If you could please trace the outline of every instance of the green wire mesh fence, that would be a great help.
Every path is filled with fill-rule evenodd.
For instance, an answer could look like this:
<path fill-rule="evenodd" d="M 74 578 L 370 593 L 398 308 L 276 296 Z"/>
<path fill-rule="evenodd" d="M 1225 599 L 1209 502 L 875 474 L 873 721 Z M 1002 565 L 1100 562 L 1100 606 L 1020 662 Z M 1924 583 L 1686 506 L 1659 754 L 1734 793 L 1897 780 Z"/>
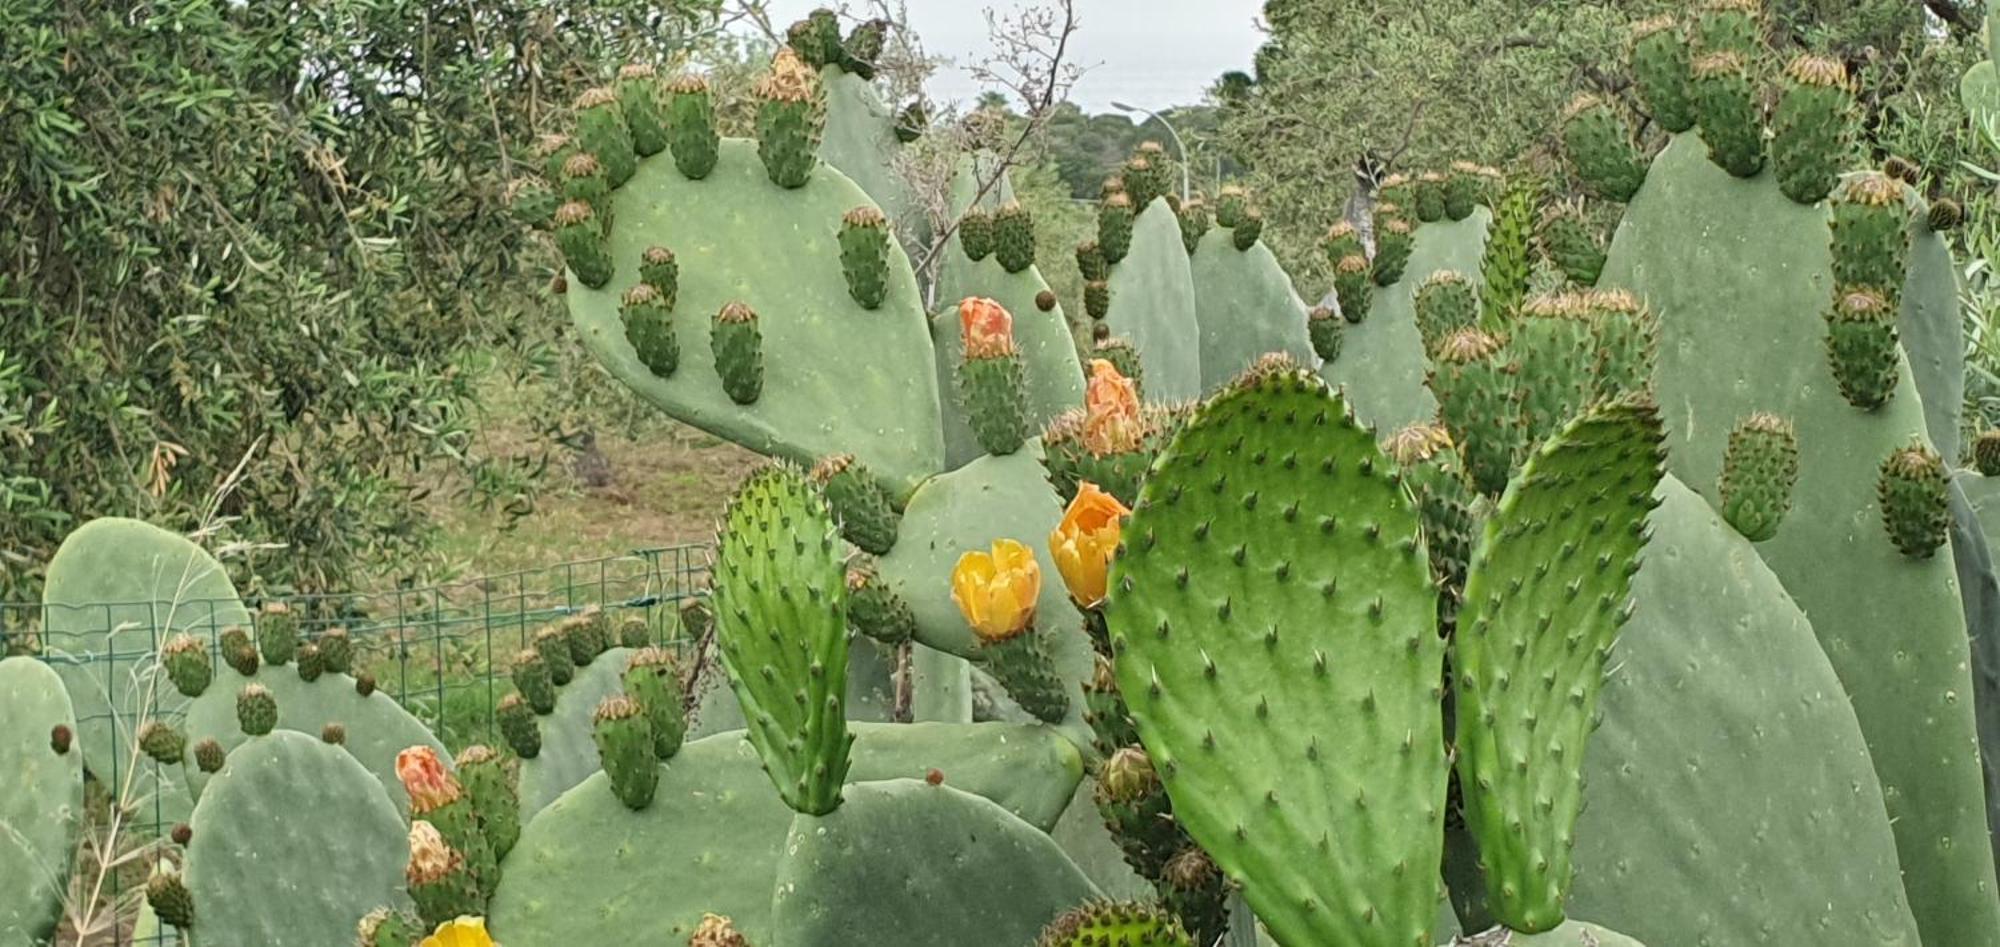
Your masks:
<path fill-rule="evenodd" d="M 510 688 L 511 657 L 529 646 L 536 630 L 593 605 L 609 612 L 614 627 L 633 615 L 643 617 L 655 644 L 686 645 L 679 626 L 680 604 L 705 588 L 710 559 L 708 546 L 681 544 L 419 587 L 363 592 L 255 598 L 243 602 L 254 615 L 270 602 L 282 602 L 299 616 L 303 640 L 333 628 L 345 629 L 353 644 L 355 673 L 372 675 L 378 690 L 395 699 L 453 751 L 478 742 L 503 748 L 493 709 Z M 52 605 L 0 603 L 0 642 L 8 651 L 36 656 L 77 681 L 80 666 L 111 695 L 118 681 L 156 674 L 158 650 L 167 636 L 165 616 L 147 622 L 157 603 L 95 602 L 51 616 Z M 172 829 L 158 799 L 120 799 L 116 787 L 131 785 L 126 773 L 91 773 L 90 811 L 83 815 L 81 859 L 119 863 L 98 895 L 124 916 L 154 859 L 147 854 Z M 130 738 L 147 715 L 142 708 L 111 706 L 107 713 L 79 714 L 76 738 L 87 759 L 120 759 L 120 752 L 91 753 L 91 742 Z M 219 655 L 218 642 L 227 625 L 214 619 L 221 601 L 174 602 L 173 631 L 193 633 Z M 125 917 L 103 931 L 59 933 L 58 944 L 173 944 L 173 935 L 134 933 Z M 120 627 L 152 629 L 150 634 L 110 636 Z M 117 825 L 120 839 L 97 838 L 107 824 Z M 70 629 L 66 635 L 44 634 L 49 626 Z M 160 765 L 138 754 L 137 766 Z M 124 811 L 113 818 L 114 801 Z"/>

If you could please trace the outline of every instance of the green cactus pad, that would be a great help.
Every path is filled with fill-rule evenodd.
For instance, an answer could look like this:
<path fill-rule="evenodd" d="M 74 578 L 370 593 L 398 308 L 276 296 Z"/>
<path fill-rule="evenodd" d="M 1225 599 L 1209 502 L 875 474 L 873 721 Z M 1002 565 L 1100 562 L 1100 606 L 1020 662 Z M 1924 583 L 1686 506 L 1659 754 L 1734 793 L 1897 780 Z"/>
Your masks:
<path fill-rule="evenodd" d="M 1619 203 L 1628 202 L 1641 186 L 1648 172 L 1648 164 L 1632 142 L 1630 122 L 1610 103 L 1594 96 L 1580 96 L 1566 107 L 1561 122 L 1561 133 L 1567 158 L 1587 188 L 1600 198 Z"/>
<path fill-rule="evenodd" d="M 1924 430 L 1925 420 L 1913 383 L 1905 379 L 1890 402 L 1874 412 L 1857 412 L 1837 392 L 1821 347 L 1810 342 L 1825 330 L 1819 314 L 1832 296 L 1830 238 L 1825 210 L 1794 204 L 1766 179 L 1738 180 L 1707 163 L 1700 140 L 1682 135 L 1656 160 L 1646 188 L 1628 208 L 1607 262 L 1604 283 L 1633 289 L 1661 318 L 1659 401 L 1667 414 L 1671 469 L 1710 496 L 1728 434 L 1737 419 L 1762 409 L 1794 420 L 1803 456 L 1795 506 L 1778 535 L 1758 550 L 1811 620 L 1866 733 L 1901 852 L 1906 889 L 1925 942 L 1988 944 L 2000 926 L 1992 853 L 1972 840 L 1987 837 L 1968 669 L 1965 621 L 1947 556 L 1921 561 L 1905 559 L 1885 535 L 1874 493 L 1880 460 Z"/>
<path fill-rule="evenodd" d="M 1922 401 L 1927 433 L 1932 444 L 1947 458 L 1960 457 L 1960 417 L 1965 395 L 1965 352 L 1959 290 L 1959 266 L 1952 256 L 1948 238 L 1927 228 L 1922 211 L 1912 216 L 1908 274 L 1904 282 L 1898 330 L 1913 381 Z"/>
<path fill-rule="evenodd" d="M 1307 307 L 1270 250 L 1261 244 L 1241 252 L 1233 246 L 1229 232 L 1217 230 L 1203 236 L 1191 259 L 1196 315 L 1200 330 L 1200 363 L 1202 391 L 1212 391 L 1252 365 L 1260 355 L 1275 351 L 1288 353 L 1301 364 L 1312 364 L 1316 357 L 1307 330 Z"/>
<path fill-rule="evenodd" d="M 559 689 L 554 712 L 534 718 L 542 737 L 542 749 L 534 758 L 521 761 L 519 790 L 522 819 L 528 819 L 571 788 L 600 770 L 601 764 L 594 740 L 592 715 L 604 698 L 623 693 L 622 677 L 634 651 L 617 647 L 597 657 L 590 665 L 578 669 L 573 680 Z"/>
<path fill-rule="evenodd" d="M 1663 461 L 1658 413 L 1650 404 L 1617 402 L 1595 408 L 1561 430 L 1531 457 L 1489 518 L 1473 555 L 1452 653 L 1459 772 L 1468 827 L 1478 841 L 1491 909 L 1514 931 L 1541 932 L 1561 924 L 1582 789 L 1585 744 L 1594 718 L 1604 667 L 1626 610 Z"/>
<path fill-rule="evenodd" d="M 1404 280 L 1377 293 L 1368 319 L 1348 327 L 1340 359 L 1321 366 L 1320 375 L 1331 385 L 1341 389 L 1362 421 L 1385 432 L 1435 418 L 1438 404 L 1424 382 L 1430 367 L 1415 317 L 1414 293 L 1424 280 L 1442 269 L 1477 274 L 1484 253 L 1491 212 L 1479 208 L 1467 220 L 1426 225 L 1418 229 Z"/>
<path fill-rule="evenodd" d="M 1581 286 L 1594 286 L 1601 273 L 1605 258 L 1605 247 L 1593 224 L 1585 215 L 1581 205 L 1559 204 L 1544 213 L 1540 227 L 1539 240 L 1544 256 L 1556 265 L 1571 283 Z"/>
<path fill-rule="evenodd" d="M 27 656 L 0 660 L 0 771 L 6 774 L 7 791 L 0 793 L 0 944 L 27 945 L 45 943 L 58 919 L 74 852 L 74 834 L 84 813 L 84 755 L 75 742 L 77 721 L 59 674 L 46 665 Z M 67 729 L 72 739 L 66 752 L 56 752 L 52 735 L 58 727 Z"/>
<path fill-rule="evenodd" d="M 772 906 L 773 943 L 839 947 L 874 947 L 890 934 L 905 947 L 961 947 L 968 944 L 1029 944 L 1061 911 L 1100 894 L 1047 836 L 985 798 L 949 786 L 904 779 L 849 786 L 846 803 L 828 816 L 797 818 L 785 843 L 786 855 L 778 870 Z"/>
<path fill-rule="evenodd" d="M 1697 121 L 1690 69 L 1691 56 L 1685 36 L 1671 17 L 1658 17 L 1635 24 L 1632 28 L 1630 62 L 1636 90 L 1655 120 L 1667 131 L 1677 133 L 1691 129 Z"/>
<path fill-rule="evenodd" d="M 1049 925 L 1036 942 L 1035 947 L 1194 947 L 1194 942 L 1173 916 L 1157 907 L 1141 903 L 1094 902 L 1066 912 Z"/>
<path fill-rule="evenodd" d="M 1496 206 L 1480 266 L 1480 299 L 1482 325 L 1490 331 L 1500 331 L 1515 314 L 1528 292 L 1533 263 L 1530 252 L 1537 223 L 1537 208 L 1540 201 L 1539 186 L 1533 179 L 1524 179 L 1509 187 L 1503 199 Z"/>
<path fill-rule="evenodd" d="M 902 149 L 896 134 L 896 118 L 871 83 L 836 66 L 821 69 L 821 84 L 825 91 L 826 123 L 818 154 L 823 161 L 852 180 L 887 214 L 896 232 L 914 246 L 926 246 L 931 238 L 931 225 L 907 177 L 897 173 L 896 157 Z"/>
<path fill-rule="evenodd" d="M 1149 206 L 1135 219 L 1130 251 L 1111 267 L 1109 309 L 1103 321 L 1114 335 L 1132 341 L 1145 368 L 1146 398 L 1158 401 L 1186 400 L 1201 395 L 1200 334 L 1191 264 L 1182 240 L 1178 217 L 1163 198 Z"/>
<path fill-rule="evenodd" d="M 79 728 L 75 738 L 87 769 L 110 785 L 130 786 L 132 797 L 156 801 L 163 821 L 184 821 L 193 803 L 179 772 L 146 766 L 131 774 L 132 721 L 181 713 L 189 702 L 152 668 L 152 653 L 176 633 L 192 633 L 205 642 L 216 629 L 251 625 L 251 614 L 243 607 L 223 567 L 204 550 L 175 533 L 132 519 L 100 518 L 70 532 L 49 563 L 43 597 L 43 640 L 74 706 Z M 233 703 L 235 689 L 214 685 L 206 693 L 224 690 Z"/>
<path fill-rule="evenodd" d="M 1265 368 L 1206 405 L 1161 456 L 1124 531 L 1123 551 L 1114 563 L 1106 617 L 1117 654 L 1117 680 L 1174 804 L 1175 816 L 1233 880 L 1279 943 L 1395 946 L 1427 942 L 1438 904 L 1446 769 L 1438 692 L 1444 646 L 1436 633 L 1436 605 L 1414 502 L 1371 434 L 1346 416 L 1346 406 L 1309 376 Z"/>
<path fill-rule="evenodd" d="M 1584 809 L 1578 824 L 1570 911 L 1655 943 L 1759 944 L 1784 942 L 1786 931 L 1839 931 L 1842 944 L 1914 947 L 1919 941 L 1901 885 L 1893 836 L 1858 723 L 1808 621 L 1757 553 L 1697 495 L 1670 476 L 1663 482 L 1646 564 L 1634 580 L 1634 615 L 1622 631 L 1600 702 L 1602 720 L 1585 754 Z"/>
<path fill-rule="evenodd" d="M 404 867 L 408 853 L 405 825 L 377 779 L 347 753 L 303 733 L 280 730 L 239 747 L 203 793 L 190 820 L 194 835 L 186 850 L 185 881 L 197 908 L 196 936 L 201 947 L 275 947 L 279 945 L 315 947 L 352 942 L 358 922 L 376 906 L 403 904 Z"/>
<path fill-rule="evenodd" d="M 575 788 L 526 825 L 489 911 L 495 932 L 510 942 L 555 944 L 603 942 L 683 943 L 706 911 L 729 915 L 753 944 L 771 944 L 771 893 L 793 814 L 778 797 L 743 731 L 729 731 L 688 743 L 662 772 L 652 807 L 635 814 L 616 799 L 601 773 Z M 850 780 L 920 779 L 936 768 L 949 786 L 984 796 L 1038 829 L 1053 829 L 1081 776 L 1082 763 L 1071 743 L 1047 727 L 989 723 L 972 725 L 922 724 L 856 724 Z"/>
<path fill-rule="evenodd" d="M 688 180 L 663 154 L 644 160 L 632 180 L 612 194 L 615 224 L 609 240 L 616 276 L 598 289 L 573 284 L 565 296 L 584 344 L 621 380 L 676 418 L 755 450 L 804 462 L 831 452 L 854 452 L 899 493 L 943 465 L 936 381 L 916 282 L 900 249 L 889 248 L 888 296 L 879 310 L 864 309 L 849 296 L 837 238 L 843 214 L 868 200 L 861 188 L 833 170 L 821 167 L 801 189 L 780 189 L 766 179 L 752 142 L 731 139 L 720 142 L 720 160 L 704 180 Z M 618 303 L 624 291 L 638 279 L 638 263 L 646 247 L 671 246 L 681 267 L 674 320 L 680 347 L 679 369 L 668 379 L 653 374 L 626 340 Z M 760 314 L 764 384 L 755 405 L 738 405 L 717 378 L 709 319 L 729 302 L 743 302 Z M 827 404 L 844 406 L 837 419 L 828 420 Z"/>

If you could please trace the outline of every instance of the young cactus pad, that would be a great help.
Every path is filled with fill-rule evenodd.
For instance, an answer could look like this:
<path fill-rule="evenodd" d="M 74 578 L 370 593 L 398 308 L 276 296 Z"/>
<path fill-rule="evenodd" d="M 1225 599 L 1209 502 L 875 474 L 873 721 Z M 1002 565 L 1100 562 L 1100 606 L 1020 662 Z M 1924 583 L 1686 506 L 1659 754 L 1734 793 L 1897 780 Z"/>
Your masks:
<path fill-rule="evenodd" d="M 1663 464 L 1659 415 L 1650 404 L 1621 401 L 1597 407 L 1545 442 L 1508 488 L 1475 548 L 1453 648 L 1459 774 L 1469 830 L 1477 838 L 1491 907 L 1508 928 L 1528 934 L 1552 929 L 1564 920 L 1563 903 L 1570 881 L 1574 827 L 1580 809 L 1585 742 L 1591 729 L 1606 659 L 1628 612 L 1628 600 Z"/>
<path fill-rule="evenodd" d="M 58 920 L 79 820 L 83 817 L 84 790 L 83 755 L 73 741 L 77 720 L 57 672 L 30 656 L 0 660 L 0 773 L 6 773 L 6 792 L 0 792 L 0 944 L 43 944 Z M 64 728 L 72 738 L 66 750 L 58 753 L 56 729 Z"/>
<path fill-rule="evenodd" d="M 1264 366 L 1201 409 L 1159 459 L 1124 530 L 1124 548 L 1114 563 L 1106 617 L 1116 652 L 1118 683 L 1174 805 L 1175 816 L 1235 882 L 1278 943 L 1395 947 L 1427 942 L 1437 911 L 1446 773 L 1439 693 L 1444 646 L 1436 631 L 1436 605 L 1415 505 L 1393 464 L 1316 378 L 1279 366 Z"/>
<path fill-rule="evenodd" d="M 1110 302 L 1104 321 L 1114 335 L 1132 341 L 1144 367 L 1146 395 L 1151 400 L 1183 400 L 1201 395 L 1200 334 L 1190 259 L 1182 241 L 1179 220 L 1164 198 L 1143 209 L 1133 223 L 1131 248 L 1125 256 L 1111 267 L 1109 282 Z"/>
<path fill-rule="evenodd" d="M 721 656 L 756 745 L 781 796 L 798 812 L 817 815 L 832 811 L 839 803 L 851 745 L 843 705 L 848 664 L 844 548 L 824 498 L 799 470 L 774 465 L 749 476 L 729 505 L 718 539 L 712 592 Z"/>
<path fill-rule="evenodd" d="M 614 375 L 676 418 L 756 450 L 804 462 L 832 452 L 854 452 L 899 493 L 943 465 L 936 376 L 916 280 L 900 247 L 888 247 L 887 295 L 879 308 L 866 309 L 852 299 L 843 270 L 838 236 L 844 214 L 870 201 L 857 185 L 824 165 L 799 189 L 779 188 L 767 178 L 753 142 L 724 138 L 716 167 L 703 180 L 686 179 L 665 152 L 642 160 L 635 176 L 611 195 L 613 224 L 607 243 L 616 270 L 610 281 L 595 289 L 572 282 L 565 296 L 582 340 Z M 619 307 L 624 292 L 638 281 L 641 256 L 653 245 L 671 249 L 679 262 L 678 293 L 671 313 L 681 352 L 676 372 L 662 379 L 644 364 L 627 339 Z M 759 314 L 764 382 L 755 403 L 740 406 L 723 387 L 710 342 L 711 316 L 738 301 Z"/>

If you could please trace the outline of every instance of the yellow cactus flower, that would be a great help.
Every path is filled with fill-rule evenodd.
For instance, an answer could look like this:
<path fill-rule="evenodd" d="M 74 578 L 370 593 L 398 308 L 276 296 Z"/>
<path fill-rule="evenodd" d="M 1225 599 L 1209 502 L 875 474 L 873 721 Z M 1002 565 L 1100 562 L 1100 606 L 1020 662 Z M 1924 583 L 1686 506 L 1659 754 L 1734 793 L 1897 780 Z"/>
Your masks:
<path fill-rule="evenodd" d="M 395 763 L 398 777 L 410 798 L 412 811 L 419 814 L 430 812 L 461 797 L 461 788 L 432 748 L 427 746 L 412 746 L 400 752 Z"/>
<path fill-rule="evenodd" d="M 1003 357 L 1015 353 L 1011 314 L 998 302 L 989 298 L 967 297 L 961 301 L 959 309 L 965 358 L 984 358 Z"/>
<path fill-rule="evenodd" d="M 981 639 L 990 642 L 1004 641 L 1016 637 L 1032 626 L 1041 584 L 1040 566 L 1027 546 L 1012 539 L 998 539 L 992 545 L 990 551 L 970 551 L 961 556 L 952 572 L 952 597 L 968 623 Z"/>
<path fill-rule="evenodd" d="M 1096 607 L 1106 596 L 1108 567 L 1115 553 L 1120 537 L 1123 517 L 1132 512 L 1123 503 L 1086 480 L 1080 486 L 1059 524 L 1049 537 L 1050 552 L 1073 601 L 1085 608 Z"/>
<path fill-rule="evenodd" d="M 1093 455 L 1098 457 L 1137 450 L 1141 447 L 1145 431 L 1135 384 L 1106 359 L 1093 359 L 1090 363 L 1090 377 L 1087 384 L 1082 438 L 1085 448 Z"/>
<path fill-rule="evenodd" d="M 438 926 L 434 932 L 419 943 L 416 947 L 498 947 L 486 930 L 484 919 L 479 917 L 462 916 Z"/>

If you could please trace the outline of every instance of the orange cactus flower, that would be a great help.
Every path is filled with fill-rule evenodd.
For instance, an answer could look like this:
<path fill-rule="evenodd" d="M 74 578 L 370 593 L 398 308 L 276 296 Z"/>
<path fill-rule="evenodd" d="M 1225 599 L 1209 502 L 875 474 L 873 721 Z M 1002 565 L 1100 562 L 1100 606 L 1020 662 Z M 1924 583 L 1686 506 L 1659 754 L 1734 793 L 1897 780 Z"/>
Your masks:
<path fill-rule="evenodd" d="M 419 814 L 429 812 L 458 799 L 461 795 L 461 789 L 433 748 L 426 746 L 413 746 L 399 752 L 396 763 L 396 773 L 411 800 L 412 811 Z"/>
<path fill-rule="evenodd" d="M 1106 595 L 1108 567 L 1115 554 L 1122 528 L 1122 518 L 1132 512 L 1115 497 L 1087 481 L 1082 483 L 1060 522 L 1049 538 L 1050 551 L 1072 600 L 1086 609 L 1099 605 Z"/>
<path fill-rule="evenodd" d="M 998 539 L 992 545 L 990 551 L 971 551 L 962 555 L 952 572 L 952 597 L 968 623 L 982 640 L 989 642 L 1005 641 L 1021 634 L 1031 627 L 1041 586 L 1040 567 L 1032 552 L 1024 545 L 1012 539 Z"/>
<path fill-rule="evenodd" d="M 1085 448 L 1095 456 L 1134 451 L 1141 447 L 1145 431 L 1136 386 L 1108 360 L 1094 358 L 1090 363 L 1090 374 L 1085 397 L 1085 415 L 1082 438 Z"/>
<path fill-rule="evenodd" d="M 966 358 L 984 358 L 1003 357 L 1015 353 L 1011 314 L 1000 304 L 992 299 L 977 297 L 968 297 L 961 301 L 959 309 L 964 345 L 964 353 Z"/>

